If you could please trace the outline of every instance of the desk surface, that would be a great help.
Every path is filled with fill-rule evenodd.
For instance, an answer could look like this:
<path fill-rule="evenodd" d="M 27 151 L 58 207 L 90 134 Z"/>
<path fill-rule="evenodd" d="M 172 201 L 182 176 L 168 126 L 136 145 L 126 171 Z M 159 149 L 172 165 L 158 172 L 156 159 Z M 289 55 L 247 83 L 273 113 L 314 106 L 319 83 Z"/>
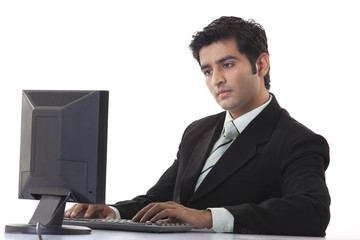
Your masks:
<path fill-rule="evenodd" d="M 107 231 L 93 230 L 91 234 L 85 235 L 43 235 L 43 239 L 45 240 L 49 239 L 54 240 L 70 239 L 77 240 L 90 240 L 94 239 L 98 240 L 100 239 L 113 240 L 117 239 L 126 240 L 135 240 L 140 239 L 153 240 L 162 240 L 160 239 L 169 240 L 199 240 L 203 239 L 218 240 L 255 240 L 259 239 L 266 240 L 331 240 L 359 240 L 360 238 L 346 237 L 335 237 L 329 236 L 325 238 L 311 237 L 280 236 L 251 235 L 236 234 L 222 233 L 217 233 L 197 231 L 193 231 L 185 233 L 140 233 L 136 232 L 114 231 Z M 23 234 L 3 234 L 3 239 L 10 240 L 31 240 L 38 239 L 37 235 Z"/>

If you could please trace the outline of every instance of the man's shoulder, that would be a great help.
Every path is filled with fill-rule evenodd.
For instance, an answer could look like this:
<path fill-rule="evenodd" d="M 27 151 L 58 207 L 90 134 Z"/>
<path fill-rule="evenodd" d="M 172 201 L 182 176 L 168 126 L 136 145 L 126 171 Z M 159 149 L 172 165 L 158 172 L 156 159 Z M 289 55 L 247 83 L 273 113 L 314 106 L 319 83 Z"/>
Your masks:
<path fill-rule="evenodd" d="M 259 115 L 263 120 L 261 124 L 272 122 L 273 122 L 275 127 L 279 129 L 285 134 L 283 135 L 293 135 L 294 133 L 305 134 L 314 134 L 314 132 L 309 128 L 300 122 L 296 119 L 294 119 L 286 109 L 281 107 L 274 95 L 273 94 L 273 99 L 272 101 L 267 108 L 263 111 L 265 113 Z M 269 126 L 269 124 L 265 125 Z"/>
<path fill-rule="evenodd" d="M 279 126 L 282 128 L 287 129 L 291 129 L 291 132 L 301 132 L 304 134 L 315 134 L 310 128 L 306 126 L 302 123 L 295 119 L 289 114 L 287 110 L 283 109 L 282 108 L 282 113 L 280 118 L 279 121 Z"/>
<path fill-rule="evenodd" d="M 194 121 L 189 125 L 188 126 L 184 132 L 183 138 L 192 138 L 196 139 L 201 136 L 205 133 L 210 131 L 216 128 L 222 128 L 223 123 L 224 123 L 226 113 L 225 111 L 216 114 L 210 115 Z"/>
<path fill-rule="evenodd" d="M 224 111 L 222 112 L 204 117 L 196 120 L 189 125 L 187 129 L 196 128 L 206 129 L 210 127 L 211 128 L 220 123 L 221 122 L 223 123 L 225 119 L 226 112 Z"/>
<path fill-rule="evenodd" d="M 226 112 L 224 111 L 220 112 L 215 114 L 209 115 L 205 117 L 195 120 L 193 123 L 199 123 L 210 122 L 214 122 L 214 121 L 216 122 L 220 120 L 224 120 L 226 115 Z"/>

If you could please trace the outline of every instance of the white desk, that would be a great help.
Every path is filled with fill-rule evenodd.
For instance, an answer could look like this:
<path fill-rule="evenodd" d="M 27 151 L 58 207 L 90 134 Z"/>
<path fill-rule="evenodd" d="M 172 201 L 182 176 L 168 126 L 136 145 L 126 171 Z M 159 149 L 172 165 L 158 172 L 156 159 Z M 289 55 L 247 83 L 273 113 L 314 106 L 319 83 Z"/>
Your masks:
<path fill-rule="evenodd" d="M 110 240 L 119 240 L 117 239 L 126 240 L 139 240 L 143 239 L 148 240 L 203 240 L 258 240 L 256 239 L 264 240 L 359 240 L 360 238 L 344 237 L 335 237 L 327 236 L 326 238 L 310 237 L 282 236 L 249 235 L 238 234 L 218 233 L 201 232 L 175 233 L 140 233 L 134 232 L 112 231 L 107 231 L 93 230 L 91 234 L 85 235 L 43 235 L 43 240 L 64 240 L 62 239 L 71 240 L 99 240 L 103 239 Z M 34 240 L 38 239 L 38 235 L 20 234 L 3 234 L 3 239 L 10 240 Z"/>

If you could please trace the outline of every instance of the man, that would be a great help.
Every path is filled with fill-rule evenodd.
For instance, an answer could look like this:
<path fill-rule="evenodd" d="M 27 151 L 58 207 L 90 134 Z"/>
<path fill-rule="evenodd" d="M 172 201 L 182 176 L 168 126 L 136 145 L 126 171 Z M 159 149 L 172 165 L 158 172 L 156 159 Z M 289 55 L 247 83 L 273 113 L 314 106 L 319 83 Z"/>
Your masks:
<path fill-rule="evenodd" d="M 330 217 L 329 207 L 330 199 L 325 180 L 325 171 L 329 163 L 329 150 L 326 140 L 291 118 L 287 111 L 280 107 L 274 95 L 270 94 L 269 56 L 265 31 L 259 24 L 234 17 L 221 17 L 193 36 L 190 46 L 194 57 L 198 62 L 205 77 L 207 86 L 217 102 L 226 111 L 195 121 L 185 130 L 176 159 L 173 164 L 147 193 L 132 200 L 119 202 L 112 206 L 102 206 L 78 204 L 66 211 L 65 217 L 92 217 L 111 218 L 118 217 L 140 221 L 165 219 L 172 222 L 184 222 L 190 224 L 195 228 L 212 228 L 217 232 L 251 233 L 266 234 L 324 236 Z M 230 132 L 231 137 L 225 136 Z"/>

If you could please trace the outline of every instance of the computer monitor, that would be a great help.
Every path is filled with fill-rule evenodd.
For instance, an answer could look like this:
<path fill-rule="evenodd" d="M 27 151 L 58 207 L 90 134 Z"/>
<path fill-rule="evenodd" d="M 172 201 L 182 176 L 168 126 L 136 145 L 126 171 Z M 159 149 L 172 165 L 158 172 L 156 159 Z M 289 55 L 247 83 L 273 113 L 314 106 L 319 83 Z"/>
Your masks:
<path fill-rule="evenodd" d="M 106 160 L 107 138 L 108 102 L 108 91 L 62 91 L 24 90 L 22 96 L 22 108 L 19 183 L 19 199 L 35 199 L 40 201 L 29 224 L 18 224 L 6 225 L 5 232 L 10 233 L 18 232 L 25 233 L 36 233 L 40 224 L 42 234 L 81 234 L 90 233 L 91 229 L 83 228 L 76 228 L 62 225 L 66 201 L 85 203 L 105 204 Z"/>

